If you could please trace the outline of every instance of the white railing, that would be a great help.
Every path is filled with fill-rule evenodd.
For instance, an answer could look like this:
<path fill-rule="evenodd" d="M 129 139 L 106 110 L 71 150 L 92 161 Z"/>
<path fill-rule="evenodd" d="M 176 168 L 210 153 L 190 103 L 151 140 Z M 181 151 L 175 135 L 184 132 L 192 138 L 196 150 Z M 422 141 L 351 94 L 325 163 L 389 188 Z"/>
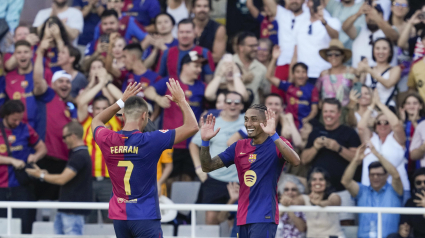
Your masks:
<path fill-rule="evenodd" d="M 425 214 L 425 208 L 410 208 L 376 207 L 351 207 L 337 206 L 329 207 L 307 206 L 291 206 L 289 207 L 279 206 L 280 211 L 289 212 L 287 211 L 310 212 L 333 212 L 338 213 L 342 212 L 355 213 L 377 213 L 378 218 L 377 221 L 377 238 L 382 238 L 382 213 L 395 214 L 410 214 L 421 215 Z M 0 202 L 0 208 L 7 208 L 7 235 L 11 235 L 11 230 L 12 208 L 39 208 L 62 209 L 86 209 L 91 210 L 104 209 L 108 209 L 109 205 L 108 203 L 92 203 L 88 202 L 86 203 L 64 202 Z M 237 205 L 195 204 L 161 204 L 160 207 L 163 210 L 167 209 L 174 210 L 187 210 L 191 211 L 191 237 L 195 238 L 196 215 L 196 211 L 237 211 Z"/>

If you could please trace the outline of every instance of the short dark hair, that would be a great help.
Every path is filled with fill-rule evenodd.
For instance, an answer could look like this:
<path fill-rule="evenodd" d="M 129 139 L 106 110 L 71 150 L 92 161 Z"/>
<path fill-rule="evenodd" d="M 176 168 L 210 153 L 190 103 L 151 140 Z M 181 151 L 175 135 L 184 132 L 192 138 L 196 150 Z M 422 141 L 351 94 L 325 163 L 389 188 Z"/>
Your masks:
<path fill-rule="evenodd" d="M 24 28 L 28 28 L 26 29 L 30 30 L 30 28 L 27 24 L 21 23 L 15 28 L 14 32 L 14 36 L 16 34 L 16 30 L 19 28 L 23 27 Z"/>
<path fill-rule="evenodd" d="M 185 24 L 191 24 L 193 28 L 195 28 L 195 24 L 194 23 L 191 19 L 187 18 L 183 19 L 178 23 L 178 27 L 179 29 L 180 25 Z"/>
<path fill-rule="evenodd" d="M 173 26 L 177 23 L 176 22 L 173 16 L 166 12 L 164 12 L 159 14 L 155 17 L 154 21 L 155 25 L 157 20 L 160 16 L 164 16 L 164 15 L 169 17 L 171 21 Z"/>
<path fill-rule="evenodd" d="M 425 31 L 423 28 L 422 31 L 420 35 L 421 40 L 424 41 L 425 39 Z M 424 4 L 425 6 L 425 3 Z"/>
<path fill-rule="evenodd" d="M 25 111 L 25 107 L 23 103 L 19 100 L 9 100 L 1 107 L 0 112 L 0 117 L 4 118 L 10 115 L 17 113 L 21 113 Z"/>
<path fill-rule="evenodd" d="M 251 105 L 248 109 L 249 111 L 249 109 L 253 109 L 259 111 L 261 116 L 263 117 L 261 118 L 265 118 L 265 111 L 267 111 L 267 107 L 263 104 L 255 104 Z"/>
<path fill-rule="evenodd" d="M 371 169 L 379 168 L 382 167 L 384 171 L 384 173 L 387 173 L 387 171 L 379 161 L 376 161 L 372 162 L 370 165 L 369 163 L 368 169 L 369 173 Z"/>
<path fill-rule="evenodd" d="M 238 45 L 243 45 L 245 43 L 245 39 L 249 37 L 252 37 L 257 38 L 255 34 L 251 32 L 245 31 L 246 32 L 241 32 L 238 37 L 237 44 Z"/>
<path fill-rule="evenodd" d="M 338 99 L 334 98 L 327 98 L 323 100 L 323 105 L 326 104 L 337 105 L 339 111 L 340 111 L 342 107 L 341 103 Z"/>
<path fill-rule="evenodd" d="M 140 61 L 143 54 L 143 50 L 140 44 L 136 43 L 131 43 L 127 45 L 123 48 L 123 52 L 125 50 L 135 52 L 140 59 Z"/>
<path fill-rule="evenodd" d="M 25 46 L 31 48 L 31 45 L 28 41 L 24 40 L 19 40 L 14 44 L 14 48 L 15 50 L 20 46 Z"/>
<path fill-rule="evenodd" d="M 81 124 L 77 122 L 73 121 L 72 121 L 68 123 L 63 127 L 68 129 L 68 133 L 76 135 L 78 139 L 82 139 L 84 134 L 84 130 Z"/>
<path fill-rule="evenodd" d="M 211 0 L 206 0 L 208 1 L 208 5 L 210 10 L 214 10 L 212 8 L 212 5 Z M 193 0 L 192 6 L 192 10 L 194 8 L 196 3 L 198 0 Z"/>
<path fill-rule="evenodd" d="M 275 93 L 271 93 L 267 95 L 264 97 L 264 102 L 266 102 L 269 97 L 278 97 L 280 99 L 281 103 L 282 104 L 283 104 L 283 100 L 281 96 L 279 94 Z"/>
<path fill-rule="evenodd" d="M 137 96 L 131 96 L 126 100 L 124 108 L 124 113 L 126 114 L 130 114 L 133 112 L 131 111 L 137 109 L 141 109 L 145 112 L 148 112 L 148 105 L 146 101 L 141 97 Z"/>
<path fill-rule="evenodd" d="M 296 68 L 298 67 L 302 67 L 303 68 L 307 71 L 308 71 L 308 67 L 305 63 L 299 62 L 295 64 L 294 64 L 291 70 L 292 72 L 293 73 L 294 73 Z"/>
<path fill-rule="evenodd" d="M 81 58 L 81 54 L 79 50 L 75 47 L 71 45 L 67 45 L 64 47 L 67 47 L 69 52 L 70 57 L 74 57 L 75 58 L 72 64 L 72 66 L 75 70 L 80 71 L 81 69 L 80 65 L 79 63 Z"/>
<path fill-rule="evenodd" d="M 98 95 L 100 96 L 97 96 L 93 99 L 92 104 L 94 106 L 96 102 L 101 101 L 107 101 L 109 106 L 110 104 L 109 99 L 102 95 Z"/>
<path fill-rule="evenodd" d="M 374 50 L 376 43 L 380 41 L 384 41 L 388 43 L 389 44 L 390 52 L 389 56 L 387 60 L 387 63 L 391 63 L 394 53 L 393 45 L 391 41 L 387 38 L 379 38 L 373 42 L 372 51 L 372 58 L 375 62 L 376 61 L 376 57 L 374 55 Z"/>
<path fill-rule="evenodd" d="M 413 183 L 416 178 L 417 177 L 421 175 L 425 175 L 425 167 L 423 167 L 418 169 L 414 172 L 413 177 Z"/>
<path fill-rule="evenodd" d="M 110 16 L 114 16 L 118 19 L 119 19 L 118 14 L 115 10 L 111 9 L 107 9 L 105 10 L 104 10 L 100 17 L 102 19 Z"/>
<path fill-rule="evenodd" d="M 234 94 L 240 96 L 241 100 L 241 103 L 243 103 L 243 96 L 239 93 L 235 91 L 226 91 L 225 93 L 224 91 L 225 99 L 227 98 L 227 95 L 232 94 Z"/>

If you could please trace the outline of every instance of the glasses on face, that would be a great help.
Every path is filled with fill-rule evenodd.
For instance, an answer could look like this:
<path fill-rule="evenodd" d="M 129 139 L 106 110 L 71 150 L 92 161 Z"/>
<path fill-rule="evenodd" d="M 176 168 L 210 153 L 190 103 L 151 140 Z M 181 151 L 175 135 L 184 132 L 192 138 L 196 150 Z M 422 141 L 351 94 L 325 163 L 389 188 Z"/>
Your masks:
<path fill-rule="evenodd" d="M 332 53 L 328 52 L 326 55 L 328 56 L 326 57 L 334 57 L 332 56 L 336 57 L 340 57 L 341 55 L 341 53 Z"/>
<path fill-rule="evenodd" d="M 227 99 L 225 102 L 226 104 L 231 105 L 233 103 L 236 105 L 238 105 L 242 102 L 239 100 L 235 100 Z"/>
<path fill-rule="evenodd" d="M 385 173 L 369 173 L 369 177 L 378 177 L 379 178 L 385 176 Z"/>
<path fill-rule="evenodd" d="M 297 192 L 298 191 L 297 188 L 284 188 L 284 192 L 292 191 L 293 192 Z"/>
<path fill-rule="evenodd" d="M 398 3 L 394 2 L 393 5 L 393 6 L 398 7 L 407 8 L 408 6 L 409 5 L 405 3 L 401 4 L 403 3 Z"/>
<path fill-rule="evenodd" d="M 416 186 L 421 186 L 422 184 L 425 185 L 425 180 L 416 180 L 415 183 Z"/>
<path fill-rule="evenodd" d="M 68 134 L 63 136 L 62 137 L 64 141 L 67 137 L 68 137 L 72 135 L 73 134 Z"/>
<path fill-rule="evenodd" d="M 389 125 L 389 122 L 386 120 L 379 120 L 378 122 L 377 120 L 377 125 Z"/>

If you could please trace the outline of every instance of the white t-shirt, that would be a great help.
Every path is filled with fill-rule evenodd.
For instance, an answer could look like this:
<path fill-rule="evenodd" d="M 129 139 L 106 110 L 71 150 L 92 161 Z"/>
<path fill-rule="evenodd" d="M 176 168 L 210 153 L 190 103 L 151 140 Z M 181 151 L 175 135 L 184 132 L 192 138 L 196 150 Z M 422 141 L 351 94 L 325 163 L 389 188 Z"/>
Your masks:
<path fill-rule="evenodd" d="M 81 33 L 83 30 L 84 23 L 84 19 L 82 14 L 80 10 L 77 9 L 72 7 L 67 7 L 69 8 L 65 11 L 58 14 L 58 18 L 64 21 L 67 26 L 71 28 L 76 29 Z M 43 9 L 38 12 L 35 18 L 33 25 L 33 27 L 37 27 L 43 24 L 49 18 L 51 14 L 52 8 L 46 8 L 48 9 Z M 78 37 L 72 42 L 74 46 L 76 46 L 78 41 Z"/>
<path fill-rule="evenodd" d="M 380 4 L 383 10 L 383 16 L 386 22 L 387 21 L 388 21 L 390 16 L 391 10 L 391 0 L 373 0 L 378 4 Z M 364 0 L 355 0 L 355 4 L 356 3 L 364 2 Z"/>
<path fill-rule="evenodd" d="M 178 7 L 175 9 L 171 9 L 171 8 L 167 6 L 166 12 L 172 16 L 173 16 L 174 19 L 176 24 L 174 26 L 172 30 L 172 33 L 173 37 L 177 39 L 178 27 L 178 23 L 182 20 L 186 18 L 189 18 L 189 12 L 186 6 L 185 1 L 182 1 L 182 2 L 179 7 Z"/>
<path fill-rule="evenodd" d="M 318 20 L 312 23 L 309 19 L 308 21 L 303 21 L 299 24 L 294 32 L 297 48 L 297 61 L 305 63 L 308 67 L 308 78 L 318 78 L 323 70 L 329 69 L 331 65 L 320 57 L 319 52 L 322 49 L 329 47 L 331 39 L 325 27 L 322 22 Z M 330 27 L 339 32 L 341 29 L 341 24 L 339 20 L 335 18 L 332 18 L 326 10 L 324 10 L 324 17 Z"/>
<path fill-rule="evenodd" d="M 395 140 L 394 136 L 394 132 L 391 132 L 386 138 L 384 143 L 382 143 L 378 135 L 374 132 L 370 141 L 381 155 L 394 166 L 396 167 L 402 181 L 403 187 L 405 191 L 410 191 L 410 185 L 405 167 L 406 160 L 404 156 L 405 154 L 405 149 Z M 366 186 L 370 186 L 369 173 L 368 166 L 373 162 L 378 160 L 376 156 L 372 154 L 369 148 L 367 148 L 364 154 L 369 154 L 363 159 L 362 176 L 361 183 Z M 389 176 L 387 181 L 391 184 L 392 180 L 392 176 Z"/>
<path fill-rule="evenodd" d="M 293 56 L 294 51 L 294 47 L 296 44 L 294 33 L 297 28 L 299 27 L 300 23 L 305 21 L 309 21 L 309 16 L 308 10 L 303 9 L 303 13 L 297 16 L 294 16 L 293 12 L 279 5 L 277 5 L 276 20 L 279 28 L 278 31 L 278 41 L 281 53 L 277 61 L 277 65 L 281 66 L 282 65 L 290 64 Z"/>
<path fill-rule="evenodd" d="M 392 106 L 395 107 L 396 105 L 394 100 L 395 90 L 396 90 L 395 86 L 388 88 L 386 87 L 381 83 L 376 80 L 372 80 L 371 74 L 367 74 L 366 76 L 365 85 L 372 88 L 376 88 L 378 90 L 379 96 L 381 103 L 382 103 L 388 106 Z M 390 76 L 390 70 L 392 69 L 388 69 L 382 76 L 384 79 L 388 80 Z"/>
<path fill-rule="evenodd" d="M 370 38 L 371 34 L 373 42 L 377 39 L 386 37 L 384 33 L 381 29 L 373 33 L 365 26 L 361 28 L 360 32 L 356 38 L 353 42 L 352 49 L 352 67 L 357 68 L 362 56 L 365 56 L 368 60 L 369 65 L 372 67 L 376 65 L 376 63 L 372 57 L 372 46 Z M 394 46 L 394 53 L 393 58 L 391 62 L 391 66 L 397 66 L 397 61 L 396 46 Z"/>

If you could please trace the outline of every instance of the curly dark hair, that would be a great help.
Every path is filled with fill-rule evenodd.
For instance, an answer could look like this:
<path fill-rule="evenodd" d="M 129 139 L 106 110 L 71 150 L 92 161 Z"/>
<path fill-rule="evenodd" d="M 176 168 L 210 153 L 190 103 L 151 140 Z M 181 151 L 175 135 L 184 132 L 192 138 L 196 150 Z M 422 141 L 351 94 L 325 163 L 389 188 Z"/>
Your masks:
<path fill-rule="evenodd" d="M 330 176 L 328 172 L 324 169 L 320 167 L 317 167 L 313 169 L 309 175 L 307 183 L 307 188 L 309 193 L 311 193 L 311 189 L 312 177 L 313 174 L 318 173 L 322 174 L 326 182 L 326 188 L 324 192 L 323 200 L 328 199 L 329 196 L 335 191 L 331 184 L 330 180 Z"/>
<path fill-rule="evenodd" d="M 65 45 L 69 45 L 69 38 L 66 31 L 65 27 L 61 20 L 58 17 L 54 16 L 50 16 L 43 24 L 41 30 L 39 34 L 39 38 L 42 40 L 43 39 L 46 26 L 46 25 L 51 24 L 55 24 L 59 26 L 60 32 L 61 37 Z"/>

